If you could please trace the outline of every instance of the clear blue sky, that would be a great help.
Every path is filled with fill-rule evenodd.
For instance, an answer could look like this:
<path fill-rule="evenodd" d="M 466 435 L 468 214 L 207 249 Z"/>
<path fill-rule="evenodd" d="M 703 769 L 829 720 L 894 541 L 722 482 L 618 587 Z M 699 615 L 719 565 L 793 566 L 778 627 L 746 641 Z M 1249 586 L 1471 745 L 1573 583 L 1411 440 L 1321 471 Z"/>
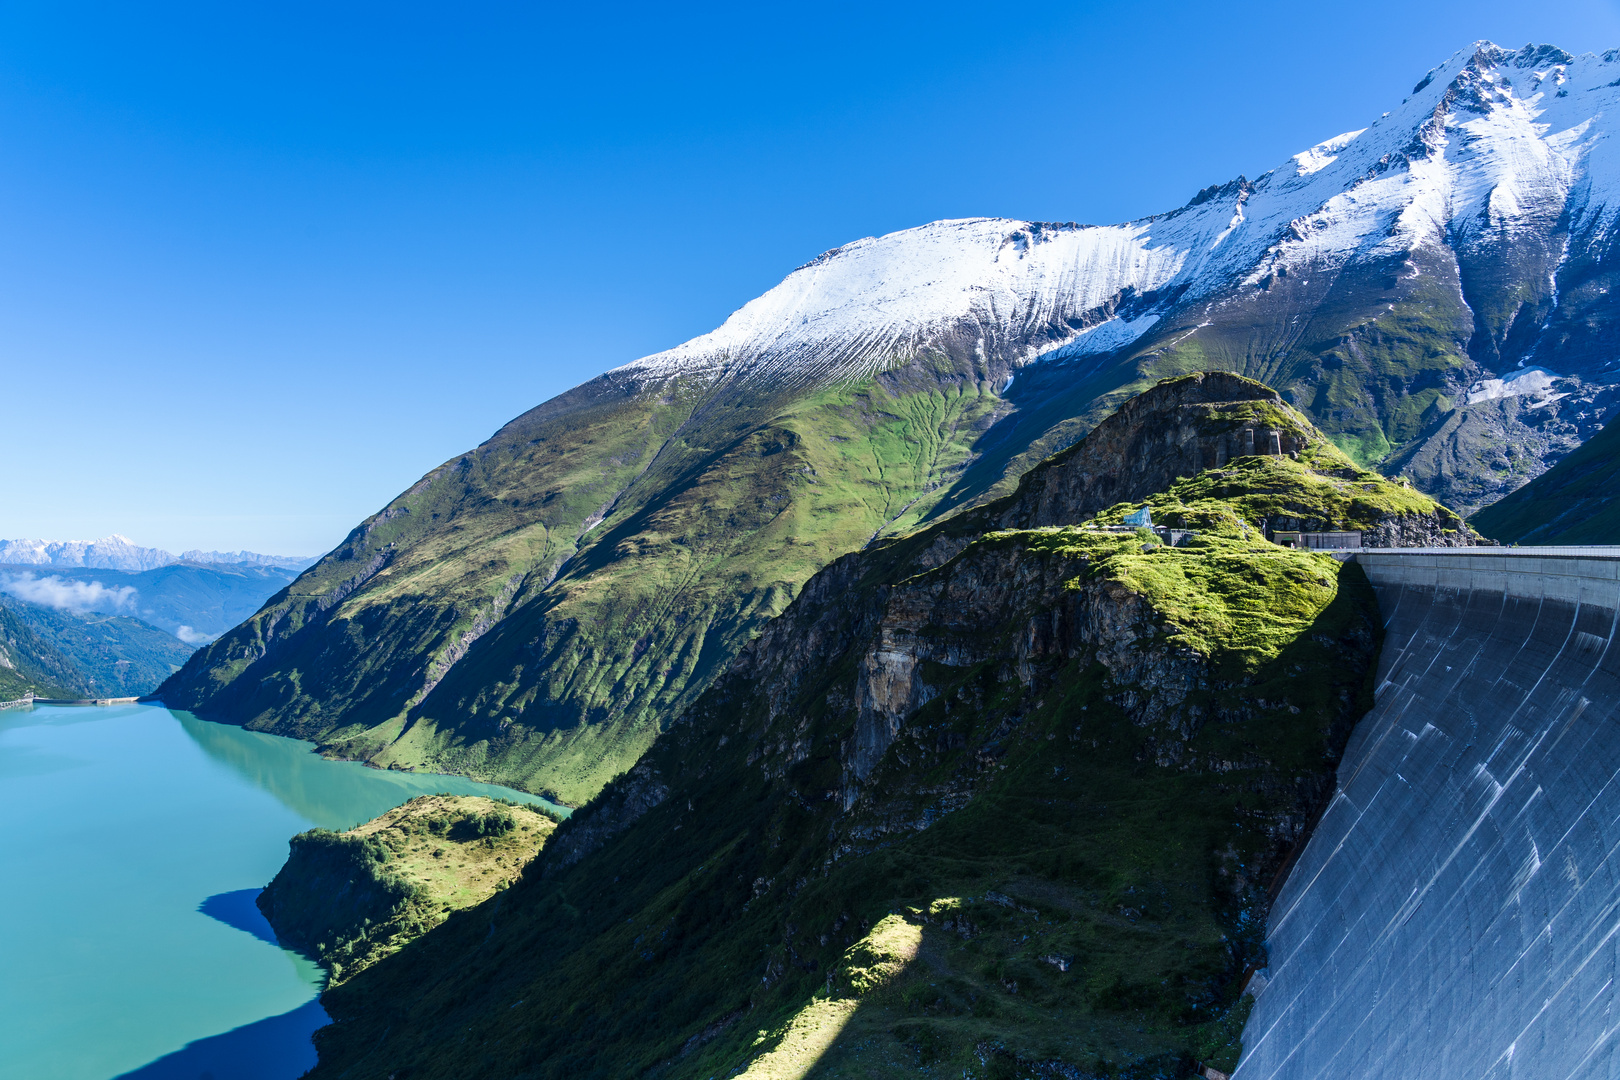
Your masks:
<path fill-rule="evenodd" d="M 1323 137 L 1363 126 L 1400 101 L 1427 69 L 1475 39 L 1550 42 L 1575 52 L 1620 47 L 1620 8 L 1613 0 L 1306 3 L 950 3 L 694 6 L 325 3 L 0 4 L 0 376 L 5 416 L 0 537 L 89 538 L 117 530 L 151 546 L 321 552 L 427 470 L 479 442 L 517 413 L 605 369 L 704 332 L 808 258 L 846 241 L 943 218 L 982 215 L 1105 223 L 1172 208 L 1209 183 L 1262 172 Z"/>

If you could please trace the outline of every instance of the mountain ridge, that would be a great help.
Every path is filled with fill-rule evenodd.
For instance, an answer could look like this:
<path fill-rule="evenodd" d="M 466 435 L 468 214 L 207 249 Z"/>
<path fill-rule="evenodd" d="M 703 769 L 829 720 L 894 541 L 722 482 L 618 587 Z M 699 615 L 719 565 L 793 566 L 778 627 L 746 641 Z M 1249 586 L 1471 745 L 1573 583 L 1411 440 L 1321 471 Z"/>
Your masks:
<path fill-rule="evenodd" d="M 317 740 L 329 754 L 498 779 L 576 805 L 629 765 L 817 570 L 841 555 L 994 500 L 1140 390 L 1187 371 L 1232 370 L 1269 384 L 1349 455 L 1467 512 L 1528 480 L 1600 427 L 1620 395 L 1614 370 L 1620 255 L 1610 240 L 1620 208 L 1620 152 L 1602 126 L 1620 97 L 1620 52 L 1576 57 L 1548 46 L 1509 51 L 1482 42 L 1437 65 L 1404 102 L 1363 129 L 1317 143 L 1260 177 L 1213 185 L 1169 213 L 1109 227 L 967 218 L 852 242 L 809 262 L 708 334 L 613 370 L 518 417 L 480 447 L 433 470 L 372 517 L 259 614 L 197 655 L 164 689 L 165 701 L 220 719 Z"/>

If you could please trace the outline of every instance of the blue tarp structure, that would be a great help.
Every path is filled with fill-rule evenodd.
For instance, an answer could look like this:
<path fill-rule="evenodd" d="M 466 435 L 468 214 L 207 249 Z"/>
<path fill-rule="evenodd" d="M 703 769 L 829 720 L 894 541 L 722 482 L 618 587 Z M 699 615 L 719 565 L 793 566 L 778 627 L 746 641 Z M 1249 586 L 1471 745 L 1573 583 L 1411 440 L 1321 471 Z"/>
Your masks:
<path fill-rule="evenodd" d="M 1149 507 L 1143 506 L 1142 508 L 1126 516 L 1123 522 L 1129 526 L 1153 527 Z"/>

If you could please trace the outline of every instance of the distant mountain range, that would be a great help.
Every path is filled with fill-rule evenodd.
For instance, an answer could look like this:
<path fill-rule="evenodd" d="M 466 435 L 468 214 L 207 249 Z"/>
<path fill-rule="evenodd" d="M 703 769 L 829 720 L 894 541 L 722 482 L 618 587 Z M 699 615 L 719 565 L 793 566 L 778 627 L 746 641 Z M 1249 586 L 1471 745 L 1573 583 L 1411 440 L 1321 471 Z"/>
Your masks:
<path fill-rule="evenodd" d="M 150 694 L 191 655 L 193 650 L 246 619 L 298 577 L 294 569 L 240 562 L 208 564 L 186 561 L 137 572 L 87 567 L 0 565 L 0 700 L 13 700 L 28 692 L 47 697 L 99 697 Z"/>
<path fill-rule="evenodd" d="M 0 564 L 43 566 L 58 568 L 95 568 L 139 572 L 183 562 L 207 564 L 245 564 L 302 570 L 314 564 L 316 558 L 303 556 L 273 556 L 244 551 L 227 552 L 190 550 L 178 556 L 157 548 L 141 547 L 122 535 L 115 534 L 92 541 L 49 541 L 34 539 L 0 540 Z"/>
<path fill-rule="evenodd" d="M 194 646 L 212 640 L 249 617 L 268 599 L 298 577 L 293 569 L 243 563 L 212 565 L 184 562 L 138 572 L 93 568 L 46 568 L 0 565 L 0 592 L 30 603 L 78 614 L 92 613 L 136 617 Z"/>
<path fill-rule="evenodd" d="M 0 595 L 0 606 L 9 618 L 0 623 L 21 623 L 31 634 L 31 638 L 13 633 L 10 650 L 21 662 L 13 665 L 12 680 L 29 684 L 5 696 L 11 701 L 27 692 L 46 697 L 67 696 L 76 698 L 141 696 L 147 694 L 181 666 L 195 647 L 135 617 L 66 611 L 23 602 L 9 595 Z"/>
<path fill-rule="evenodd" d="M 1028 469 L 1073 443 L 1134 393 L 1183 372 L 1226 369 L 1269 384 L 1351 458 L 1470 514 L 1524 484 L 1600 429 L 1620 399 L 1620 142 L 1608 132 L 1620 112 L 1620 52 L 1575 56 L 1548 45 L 1509 50 L 1478 42 L 1431 70 L 1389 112 L 1290 157 L 1262 176 L 1212 184 L 1176 210 L 1111 226 L 985 218 L 945 221 L 848 244 L 809 261 L 707 335 L 609 372 L 515 419 L 483 445 L 432 470 L 367 521 L 254 618 L 199 653 L 162 690 L 167 703 L 262 729 L 324 741 L 327 751 L 401 767 L 430 767 L 514 783 L 577 804 L 630 765 L 825 564 L 1013 491 Z"/>

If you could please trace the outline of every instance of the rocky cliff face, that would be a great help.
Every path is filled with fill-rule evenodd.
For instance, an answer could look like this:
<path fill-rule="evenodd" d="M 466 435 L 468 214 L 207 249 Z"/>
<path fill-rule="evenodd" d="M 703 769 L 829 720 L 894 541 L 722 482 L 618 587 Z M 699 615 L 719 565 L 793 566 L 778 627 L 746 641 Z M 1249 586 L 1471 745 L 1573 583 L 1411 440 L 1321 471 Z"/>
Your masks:
<path fill-rule="evenodd" d="M 1620 452 L 1620 427 L 1611 424 L 1536 480 L 1475 515 L 1470 523 L 1499 542 L 1531 545 L 1614 544 L 1620 539 Z"/>
<path fill-rule="evenodd" d="M 1377 644 L 1377 609 L 1355 565 L 1275 546 L 1234 524 L 1270 493 L 1241 487 L 1242 466 L 1295 461 L 1241 456 L 1183 481 L 1238 469 L 1227 498 L 1194 503 L 1211 522 L 1192 547 L 1144 545 L 1141 537 L 1080 527 L 1078 521 L 1003 529 L 1019 506 L 1052 507 L 1064 487 L 1032 478 L 1007 500 L 862 553 L 844 556 L 815 577 L 634 769 L 573 815 L 489 921 L 451 923 L 327 995 L 338 1024 L 321 1037 L 322 1076 L 454 1075 L 459 1069 L 539 1075 L 710 1076 L 756 1066 L 814 1045 L 822 1069 L 903 1075 L 921 1063 L 1075 1076 L 1187 1075 L 1202 1062 L 1229 1069 L 1246 1006 L 1239 992 L 1255 966 L 1269 888 L 1330 790 L 1333 764 L 1364 707 Z M 1127 450 L 1218 404 L 1270 401 L 1243 380 L 1171 383 L 1095 436 Z M 1190 420 L 1197 440 L 1235 437 Z M 1095 447 L 1074 452 L 1102 469 Z M 611 1003 L 644 1002 L 632 1017 Z"/>

